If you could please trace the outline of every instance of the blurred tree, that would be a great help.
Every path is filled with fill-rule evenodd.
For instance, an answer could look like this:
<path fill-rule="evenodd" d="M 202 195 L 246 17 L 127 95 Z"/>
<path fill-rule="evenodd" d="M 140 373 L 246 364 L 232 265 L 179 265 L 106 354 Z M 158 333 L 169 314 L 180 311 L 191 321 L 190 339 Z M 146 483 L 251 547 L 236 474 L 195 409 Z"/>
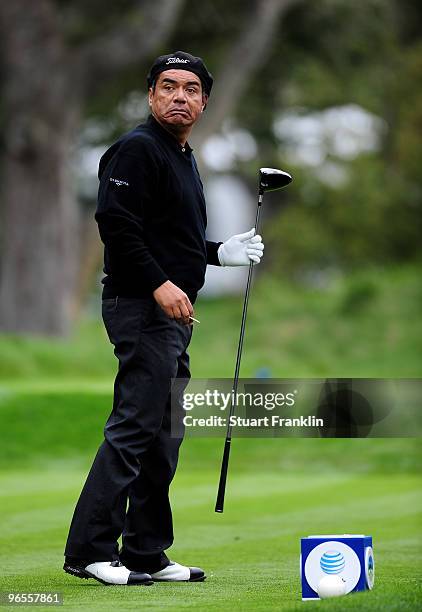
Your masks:
<path fill-rule="evenodd" d="M 225 58 L 214 87 L 212 103 L 207 110 L 207 115 L 194 134 L 193 142 L 200 142 L 213 133 L 221 129 L 221 125 L 224 120 L 237 112 L 237 104 L 243 97 L 245 92 L 258 71 L 265 62 L 273 46 L 273 41 L 279 30 L 280 17 L 298 1 L 296 0 L 259 0 L 247 16 L 241 32 Z"/>
<path fill-rule="evenodd" d="M 420 30 L 415 24 L 422 22 L 422 5 L 414 0 L 373 0 L 357 5 L 346 0 L 331 0 L 319 3 L 306 2 L 296 6 L 290 11 L 284 24 L 286 34 L 273 49 L 273 57 L 287 57 L 283 87 L 276 88 L 272 95 L 279 97 L 278 109 L 293 108 L 306 115 L 313 111 L 354 103 L 383 119 L 385 124 L 379 151 L 359 154 L 355 159 L 341 160 L 331 153 L 325 161 L 338 165 L 345 171 L 345 180 L 332 185 L 319 179 L 312 166 L 290 167 L 296 179 L 287 193 L 290 205 L 271 217 L 271 222 L 263 229 L 268 243 L 267 262 L 275 273 L 309 280 L 315 272 L 314 281 L 319 282 L 319 271 L 341 271 L 363 266 L 420 261 L 422 254 L 422 176 L 420 172 L 420 160 L 422 152 L 422 44 Z M 266 143 L 269 159 L 277 145 L 280 166 L 286 165 L 286 142 L 275 141 L 271 124 L 261 133 L 261 145 Z M 256 109 L 263 105 L 256 98 L 261 92 L 254 90 L 248 104 Z M 274 82 L 273 61 L 268 64 L 268 82 Z"/>
<path fill-rule="evenodd" d="M 0 322 L 4 331 L 60 334 L 68 332 L 74 313 L 74 291 L 78 273 L 80 223 L 71 173 L 72 148 L 79 132 L 85 99 L 118 74 L 120 70 L 150 55 L 168 35 L 183 4 L 183 0 L 118 1 L 106 6 L 101 2 L 55 2 L 51 0 L 0 2 L 0 27 L 3 50 L 3 126 L 2 174 L 3 225 L 0 296 Z M 85 21 L 85 11 L 92 11 L 91 32 Z"/>
<path fill-rule="evenodd" d="M 0 325 L 4 330 L 59 334 L 66 332 L 97 269 L 101 248 L 90 208 L 86 224 L 75 199 L 75 183 L 70 163 L 85 117 L 108 119 L 124 95 L 136 89 L 142 94 L 146 87 L 140 83 L 153 56 L 178 47 L 203 56 L 215 75 L 215 88 L 203 121 L 194 134 L 194 145 L 221 128 L 226 119 L 252 133 L 258 144 L 257 159 L 239 163 L 233 170 L 247 178 L 255 191 L 257 165 L 286 165 L 286 143 L 275 135 L 274 122 L 286 108 L 304 114 L 353 103 L 381 118 L 386 126 L 380 150 L 341 162 L 348 180 L 333 186 L 321 181 L 312 168 L 287 163 L 296 178 L 291 188 L 276 200 L 293 205 L 271 211 L 270 220 L 263 228 L 268 247 L 264 267 L 270 265 L 277 273 L 298 275 L 316 268 L 341 268 L 393 261 L 406 261 L 420 257 L 422 182 L 420 171 L 422 76 L 420 24 L 422 20 L 422 4 L 416 0 L 370 0 L 358 4 L 347 0 L 211 0 L 189 3 L 178 0 L 117 0 L 105 8 L 102 0 L 16 0 L 0 4 L 0 28 L 3 53 L 1 77 L 4 91 L 0 108 L 2 128 L 2 250 L 0 280 Z M 110 139 L 126 128 L 116 121 L 109 134 Z M 329 153 L 327 162 L 339 162 Z M 272 210 L 270 196 L 265 210 Z"/>
<path fill-rule="evenodd" d="M 87 106 L 110 108 L 125 88 L 124 81 L 130 81 L 129 92 L 138 78 L 131 71 L 154 52 L 162 52 L 184 4 L 182 0 L 120 0 L 106 7 L 98 0 L 40 0 L 30 3 L 23 0 L 0 4 L 0 30 L 2 34 L 4 58 L 3 82 L 5 94 L 3 104 L 4 140 L 1 164 L 4 177 L 2 195 L 3 205 L 3 229 L 0 280 L 0 325 L 4 331 L 62 334 L 68 332 L 97 263 L 99 242 L 90 216 L 89 223 L 82 224 L 75 196 L 75 180 L 71 170 L 71 158 Z M 213 97 L 212 111 L 208 112 L 202 137 L 218 127 L 222 118 L 235 110 L 237 102 L 271 47 L 280 17 L 296 0 L 249 0 L 247 7 L 244 2 L 222 3 L 222 8 L 241 24 L 236 35 L 229 37 Z M 218 7 L 209 2 L 208 10 L 225 25 Z M 185 23 L 183 19 L 179 29 L 182 48 L 186 48 Z M 204 13 L 202 3 L 195 3 L 196 14 Z M 239 7 L 245 14 L 244 24 L 237 11 Z"/>

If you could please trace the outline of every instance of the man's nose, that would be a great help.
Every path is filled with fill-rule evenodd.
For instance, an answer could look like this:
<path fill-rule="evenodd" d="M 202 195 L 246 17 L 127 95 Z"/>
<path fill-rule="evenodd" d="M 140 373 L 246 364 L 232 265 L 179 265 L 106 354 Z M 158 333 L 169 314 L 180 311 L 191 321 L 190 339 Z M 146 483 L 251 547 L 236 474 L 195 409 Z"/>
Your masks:
<path fill-rule="evenodd" d="M 187 98 L 186 97 L 186 93 L 183 87 L 179 87 L 181 88 L 176 89 L 175 93 L 174 100 L 178 102 L 186 102 Z"/>

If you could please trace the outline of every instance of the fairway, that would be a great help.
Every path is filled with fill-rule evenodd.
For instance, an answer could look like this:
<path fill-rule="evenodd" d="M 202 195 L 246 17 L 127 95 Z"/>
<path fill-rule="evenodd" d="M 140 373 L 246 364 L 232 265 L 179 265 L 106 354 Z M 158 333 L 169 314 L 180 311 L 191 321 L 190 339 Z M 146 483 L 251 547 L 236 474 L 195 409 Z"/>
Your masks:
<path fill-rule="evenodd" d="M 73 507 L 86 474 L 85 470 L 69 460 L 47 464 L 38 470 L 18 469 L 2 473 L 0 481 L 1 501 L 1 559 L 3 574 L 0 591 L 56 591 L 64 594 L 64 607 L 69 610 L 92 609 L 167 609 L 228 610 L 234 607 L 244 610 L 296 610 L 312 608 L 338 610 L 416 610 L 420 591 L 421 565 L 420 510 L 422 506 L 421 479 L 417 474 L 391 473 L 361 473 L 333 468 L 331 472 L 310 466 L 309 473 L 293 469 L 290 474 L 283 467 L 281 455 L 293 450 L 294 441 L 236 440 L 234 444 L 232 473 L 229 479 L 226 512 L 220 516 L 213 512 L 217 479 L 216 461 L 221 441 L 187 440 L 173 488 L 173 498 L 176 540 L 171 556 L 183 563 L 198 564 L 207 569 L 208 580 L 201 584 L 156 584 L 151 587 L 104 587 L 93 581 L 81 581 L 65 574 L 61 569 L 63 561 L 62 552 Z M 374 591 L 325 602 L 301 602 L 299 568 L 299 540 L 310 533 L 366 532 L 373 536 L 376 561 L 376 582 Z M 363 441 L 305 441 L 310 447 L 309 459 L 315 458 L 315 444 L 319 443 L 321 452 L 333 442 L 340 453 L 352 456 L 345 445 Z M 370 440 L 366 444 L 378 446 L 380 456 L 388 450 L 388 441 Z M 415 448 L 406 441 L 400 441 L 402 453 Z M 391 441 L 392 449 L 397 450 L 398 441 Z"/>
<path fill-rule="evenodd" d="M 172 489 L 176 542 L 169 555 L 178 562 L 204 567 L 209 578 L 202 584 L 156 584 L 151 587 L 104 587 L 93 581 L 82 581 L 63 573 L 63 551 L 72 513 L 89 468 L 102 437 L 103 424 L 110 413 L 115 362 L 96 309 L 92 320 L 84 320 L 75 336 L 66 342 L 2 336 L 3 351 L 0 357 L 0 417 L 3 428 L 0 449 L 0 559 L 2 566 L 0 591 L 62 592 L 66 610 L 166 610 L 322 610 L 420 610 L 422 567 L 421 539 L 422 513 L 421 445 L 419 439 L 233 439 L 224 515 L 213 513 L 224 439 L 187 438 L 182 446 L 180 463 Z M 330 295 L 307 290 L 297 296 L 266 281 L 252 301 L 242 376 L 253 376 L 259 366 L 269 366 L 273 376 L 295 377 L 350 376 L 420 377 L 420 293 L 412 270 L 378 275 L 373 282 L 377 293 L 352 316 L 343 316 L 342 310 L 353 291 L 353 282 L 341 285 Z M 346 533 L 364 533 L 373 536 L 376 570 L 375 590 L 325 602 L 301 602 L 299 571 L 300 537 L 316 533 Z M 199 303 L 198 315 L 201 320 L 191 347 L 193 377 L 231 376 L 242 306 L 237 297 Z"/>

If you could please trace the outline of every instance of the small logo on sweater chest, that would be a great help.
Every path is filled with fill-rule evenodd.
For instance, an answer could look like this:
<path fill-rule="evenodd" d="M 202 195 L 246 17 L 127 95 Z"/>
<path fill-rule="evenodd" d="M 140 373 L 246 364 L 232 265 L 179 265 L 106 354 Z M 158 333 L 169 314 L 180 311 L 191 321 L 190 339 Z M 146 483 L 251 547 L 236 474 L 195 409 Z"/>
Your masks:
<path fill-rule="evenodd" d="M 120 179 L 110 178 L 109 181 L 117 185 L 118 186 L 129 186 L 129 184 L 127 181 L 121 180 Z"/>

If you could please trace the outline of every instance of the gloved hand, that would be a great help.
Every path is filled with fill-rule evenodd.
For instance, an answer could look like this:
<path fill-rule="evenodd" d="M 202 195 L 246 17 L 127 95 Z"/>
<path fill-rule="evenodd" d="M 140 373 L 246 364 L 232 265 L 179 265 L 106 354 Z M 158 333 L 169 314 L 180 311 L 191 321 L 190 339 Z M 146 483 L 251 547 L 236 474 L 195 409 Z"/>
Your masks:
<path fill-rule="evenodd" d="M 263 254 L 264 246 L 260 235 L 255 235 L 255 227 L 243 234 L 234 235 L 221 245 L 217 252 L 218 258 L 221 266 L 244 266 L 249 265 L 251 260 L 255 264 L 259 264 Z"/>

